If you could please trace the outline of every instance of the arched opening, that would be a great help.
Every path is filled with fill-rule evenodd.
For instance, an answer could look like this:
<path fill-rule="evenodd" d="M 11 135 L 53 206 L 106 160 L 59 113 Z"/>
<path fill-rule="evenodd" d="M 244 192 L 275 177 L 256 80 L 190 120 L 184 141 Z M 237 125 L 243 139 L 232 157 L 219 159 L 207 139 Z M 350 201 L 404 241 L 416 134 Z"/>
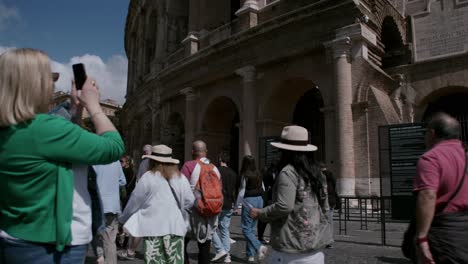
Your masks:
<path fill-rule="evenodd" d="M 229 97 L 218 97 L 210 103 L 205 113 L 202 125 L 202 133 L 201 138 L 206 142 L 209 151 L 208 156 L 212 161 L 216 161 L 216 157 L 222 152 L 228 153 L 230 157 L 230 162 L 229 166 L 236 171 L 238 170 L 239 166 L 239 124 L 240 122 L 239 113 L 235 104 Z"/>
<path fill-rule="evenodd" d="M 240 2 L 240 0 L 231 0 L 230 8 L 231 12 L 230 15 L 231 21 L 237 18 L 236 13 L 241 7 Z"/>
<path fill-rule="evenodd" d="M 268 136 L 278 137 L 283 125 L 294 124 L 304 127 L 308 130 L 310 143 L 316 145 L 319 149 L 314 153 L 316 160 L 325 160 L 325 130 L 323 114 L 321 110 L 325 104 L 318 86 L 312 81 L 300 79 L 295 79 L 282 82 L 273 92 L 269 98 L 264 110 L 263 117 L 267 120 L 265 130 Z"/>
<path fill-rule="evenodd" d="M 401 35 L 397 25 L 393 18 L 388 16 L 384 20 L 382 25 L 381 40 L 384 46 L 385 53 L 382 59 L 382 68 L 387 68 L 396 66 L 401 65 L 405 63 L 405 49 Z"/>
<path fill-rule="evenodd" d="M 167 24 L 167 50 L 168 54 L 170 54 L 177 50 L 180 46 L 183 39 L 187 36 L 188 30 L 189 4 L 189 0 L 172 0 L 167 2 L 168 7 L 167 8 L 168 12 L 166 24 Z"/>
<path fill-rule="evenodd" d="M 324 140 L 324 121 L 323 114 L 321 111 L 324 105 L 323 99 L 320 91 L 317 87 L 309 90 L 301 97 L 296 105 L 293 116 L 293 120 L 292 123 L 306 128 L 309 133 L 309 139 L 312 144 L 317 146 L 318 148 L 317 152 L 314 153 L 317 158 L 323 161 L 325 157 Z"/>
<path fill-rule="evenodd" d="M 181 115 L 178 113 L 172 113 L 166 123 L 162 132 L 161 139 L 161 143 L 166 145 L 172 148 L 173 153 L 173 157 L 183 162 L 184 160 L 184 146 L 185 142 L 184 137 L 185 133 L 184 126 L 184 122 Z"/>
<path fill-rule="evenodd" d="M 157 27 L 157 11 L 153 10 L 150 15 L 149 20 L 148 18 L 148 23 L 145 27 L 145 63 L 144 61 L 145 67 L 145 73 L 149 73 L 151 70 L 151 65 L 154 61 L 156 53 L 157 45 L 156 41 L 158 28 Z"/>
<path fill-rule="evenodd" d="M 463 142 L 468 143 L 468 109 L 466 106 L 466 102 L 468 102 L 468 92 L 457 92 L 451 94 L 445 95 L 437 98 L 428 103 L 426 110 L 423 117 L 422 121 L 426 121 L 430 116 L 437 112 L 444 112 L 456 118 L 460 122 L 462 129 L 461 138 Z"/>

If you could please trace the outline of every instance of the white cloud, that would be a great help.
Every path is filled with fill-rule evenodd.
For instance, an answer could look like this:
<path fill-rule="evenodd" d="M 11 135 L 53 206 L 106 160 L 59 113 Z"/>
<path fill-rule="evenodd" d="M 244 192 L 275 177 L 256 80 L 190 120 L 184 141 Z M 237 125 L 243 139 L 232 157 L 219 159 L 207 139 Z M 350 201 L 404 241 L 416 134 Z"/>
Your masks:
<path fill-rule="evenodd" d="M 71 80 L 73 79 L 72 64 L 79 63 L 85 64 L 87 75 L 95 78 L 99 87 L 101 94 L 101 100 L 110 99 L 114 100 L 121 104 L 125 102 L 126 89 L 127 85 L 127 69 L 128 61 L 126 57 L 119 55 L 115 55 L 104 62 L 99 56 L 86 54 L 87 55 L 72 57 L 66 64 L 51 60 L 52 71 L 60 73 L 60 78 L 55 84 L 56 90 L 69 92 L 71 88 Z M 9 49 L 14 48 L 15 47 L 10 47 L 0 46 L 0 54 Z"/>
<path fill-rule="evenodd" d="M 13 23 L 18 22 L 21 20 L 18 10 L 16 8 L 7 6 L 0 0 L 0 31 L 1 31 L 11 26 Z"/>
<path fill-rule="evenodd" d="M 87 75 L 96 79 L 101 93 L 101 99 L 111 99 L 116 101 L 121 104 L 123 104 L 125 100 L 126 89 L 127 85 L 127 66 L 128 62 L 126 58 L 120 55 L 115 55 L 113 56 L 105 62 L 99 57 L 99 56 L 86 54 L 78 57 L 72 57 L 69 62 L 65 64 L 54 61 L 52 61 L 52 70 L 60 73 L 60 77 L 56 84 L 56 90 L 69 91 L 71 84 L 70 84 L 73 77 L 72 68 L 72 64 L 79 63 L 85 64 Z"/>

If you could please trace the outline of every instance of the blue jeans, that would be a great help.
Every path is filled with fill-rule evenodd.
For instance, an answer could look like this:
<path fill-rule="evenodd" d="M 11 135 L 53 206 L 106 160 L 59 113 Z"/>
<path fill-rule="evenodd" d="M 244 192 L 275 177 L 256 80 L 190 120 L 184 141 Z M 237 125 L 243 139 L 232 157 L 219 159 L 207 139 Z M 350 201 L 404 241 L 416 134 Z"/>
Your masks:
<path fill-rule="evenodd" d="M 243 233 L 247 241 L 246 249 L 246 253 L 247 257 L 254 257 L 257 253 L 257 252 L 261 245 L 261 242 L 257 239 L 256 234 L 256 230 L 257 220 L 250 217 L 250 211 L 243 205 L 242 210 L 241 225 Z M 244 198 L 244 201 L 250 204 L 254 208 L 263 208 L 263 200 L 261 196 L 256 197 L 248 197 Z"/>
<path fill-rule="evenodd" d="M 4 238 L 0 238 L 0 263 L 11 264 L 27 264 L 31 263 L 38 264 L 49 264 L 53 263 L 58 264 L 79 264 L 84 262 L 87 250 L 87 245 L 67 246 L 63 251 L 59 252 L 55 249 L 55 245 L 34 243 L 25 241 Z"/>
<path fill-rule="evenodd" d="M 231 252 L 230 251 L 230 231 L 229 231 L 231 219 L 233 211 L 232 209 L 223 209 L 219 216 L 218 217 L 219 223 L 218 228 L 220 235 L 219 237 L 218 232 L 214 232 L 212 240 L 214 246 L 217 254 L 224 250 L 227 253 Z"/>

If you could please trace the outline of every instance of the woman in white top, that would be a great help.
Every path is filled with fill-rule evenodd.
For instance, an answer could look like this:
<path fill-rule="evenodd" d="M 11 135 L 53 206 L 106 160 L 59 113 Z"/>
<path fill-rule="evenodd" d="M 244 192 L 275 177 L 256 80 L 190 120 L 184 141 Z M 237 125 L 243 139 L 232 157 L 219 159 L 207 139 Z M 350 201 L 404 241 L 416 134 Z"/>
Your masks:
<path fill-rule="evenodd" d="M 184 245 L 184 237 L 187 231 L 188 227 L 186 212 L 192 208 L 195 199 L 188 180 L 180 174 L 177 165 L 179 161 L 171 158 L 172 153 L 172 149 L 164 145 L 152 146 L 152 153 L 142 157 L 150 159 L 150 170 L 143 175 L 137 184 L 125 209 L 119 219 L 120 222 L 124 223 L 124 230 L 134 237 L 144 237 L 144 255 L 145 263 L 159 263 L 184 264 L 184 259 L 183 249 Z"/>

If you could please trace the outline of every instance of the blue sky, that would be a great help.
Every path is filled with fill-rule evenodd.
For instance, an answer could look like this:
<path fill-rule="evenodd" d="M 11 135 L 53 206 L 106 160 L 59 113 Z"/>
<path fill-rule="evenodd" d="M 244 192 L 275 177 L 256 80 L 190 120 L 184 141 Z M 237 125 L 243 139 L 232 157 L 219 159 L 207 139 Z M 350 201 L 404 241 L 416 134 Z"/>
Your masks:
<path fill-rule="evenodd" d="M 66 91 L 69 87 L 69 80 L 71 76 L 71 63 L 84 62 L 89 75 L 98 78 L 104 99 L 108 98 L 123 102 L 126 87 L 127 63 L 124 47 L 124 32 L 129 0 L 0 0 L 0 54 L 6 47 L 29 47 L 41 49 L 51 57 L 54 70 L 61 72 L 61 80 L 57 84 L 57 89 Z"/>

